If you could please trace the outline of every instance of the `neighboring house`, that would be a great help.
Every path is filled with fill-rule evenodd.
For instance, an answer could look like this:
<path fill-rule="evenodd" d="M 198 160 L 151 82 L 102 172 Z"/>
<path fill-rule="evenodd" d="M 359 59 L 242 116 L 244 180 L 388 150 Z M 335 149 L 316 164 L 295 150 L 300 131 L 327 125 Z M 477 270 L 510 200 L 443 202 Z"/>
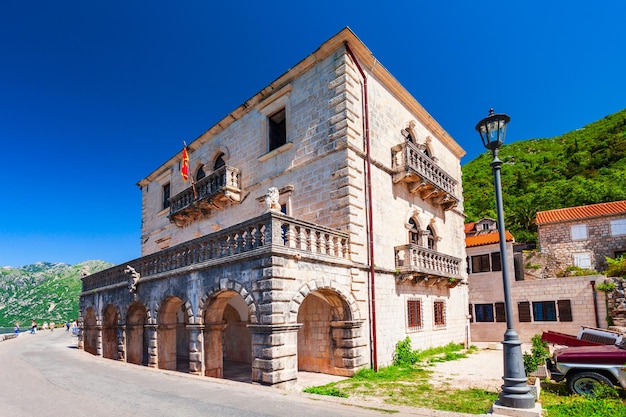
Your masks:
<path fill-rule="evenodd" d="M 533 335 L 549 330 L 576 335 L 581 326 L 597 327 L 602 326 L 606 328 L 604 299 L 595 292 L 593 286 L 600 276 L 571 277 L 535 280 L 527 280 L 528 274 L 523 273 L 525 258 L 523 253 L 514 253 L 514 237 L 506 230 L 506 249 L 509 283 L 513 315 L 513 325 L 521 341 L 529 343 Z M 506 322 L 501 255 L 495 219 L 483 219 L 478 222 L 465 224 L 469 293 L 469 305 L 471 341 L 476 342 L 501 341 L 506 330 Z"/>
<path fill-rule="evenodd" d="M 409 336 L 415 349 L 466 341 L 468 295 L 466 281 L 460 158 L 465 152 L 391 75 L 349 29 L 343 30 L 188 145 L 188 163 L 182 152 L 167 160 L 139 183 L 142 193 L 142 257 L 84 278 L 81 297 L 82 345 L 86 351 L 108 358 L 201 375 L 227 377 L 234 369 L 248 368 L 251 381 L 281 387 L 295 383 L 299 370 L 352 376 L 359 368 L 390 365 L 397 342 Z M 194 182 L 186 182 L 180 177 L 181 163 Z"/>
<path fill-rule="evenodd" d="M 607 268 L 606 257 L 616 258 L 626 253 L 626 201 L 614 201 L 616 202 L 603 203 L 538 212 L 536 219 L 540 251 L 554 260 L 557 268 L 562 271 L 571 266 L 602 272 Z M 560 272 L 554 271 L 555 275 Z"/>

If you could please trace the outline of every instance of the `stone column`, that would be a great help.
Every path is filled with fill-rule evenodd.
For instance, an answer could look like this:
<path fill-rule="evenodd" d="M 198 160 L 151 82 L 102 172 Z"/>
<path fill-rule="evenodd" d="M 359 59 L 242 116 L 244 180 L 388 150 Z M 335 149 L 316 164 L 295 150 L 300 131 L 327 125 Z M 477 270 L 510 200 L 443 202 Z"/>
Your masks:
<path fill-rule="evenodd" d="M 220 378 L 223 378 L 223 332 L 226 328 L 227 324 L 206 324 L 204 330 L 204 360 L 205 376 Z"/>
<path fill-rule="evenodd" d="M 147 333 L 148 347 L 148 362 L 147 367 L 158 368 L 158 339 L 157 335 L 158 325 L 154 324 L 145 325 L 145 332 Z"/>
<path fill-rule="evenodd" d="M 93 328 L 96 333 L 96 355 L 98 356 L 102 356 L 103 354 L 103 338 L 102 334 L 103 330 L 103 326 L 101 325 L 97 325 Z"/>
<path fill-rule="evenodd" d="M 352 376 L 362 367 L 367 364 L 368 357 L 366 341 L 361 337 L 363 321 L 333 321 L 331 324 L 333 343 L 332 364 L 336 375 Z"/>
<path fill-rule="evenodd" d="M 200 325 L 186 325 L 189 332 L 189 373 L 196 375 L 204 375 L 204 333 L 203 335 L 204 326 Z"/>
<path fill-rule="evenodd" d="M 126 325 L 119 325 L 117 331 L 117 359 L 121 361 L 126 361 L 126 342 L 125 344 L 126 336 Z"/>
<path fill-rule="evenodd" d="M 281 325 L 247 325 L 252 334 L 252 381 L 258 383 L 285 389 L 293 387 L 297 380 L 298 367 L 297 358 L 297 333 L 302 324 L 285 324 Z"/>

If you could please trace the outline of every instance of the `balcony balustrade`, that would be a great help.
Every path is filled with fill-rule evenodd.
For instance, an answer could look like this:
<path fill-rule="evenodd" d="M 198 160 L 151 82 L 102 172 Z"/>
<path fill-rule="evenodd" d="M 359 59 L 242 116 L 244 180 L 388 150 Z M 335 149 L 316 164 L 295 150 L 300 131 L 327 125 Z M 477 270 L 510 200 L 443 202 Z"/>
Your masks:
<path fill-rule="evenodd" d="M 326 257 L 349 260 L 349 237 L 347 233 L 291 218 L 280 213 L 268 212 L 258 217 L 239 224 L 175 246 L 150 255 L 127 262 L 83 278 L 83 292 L 114 286 L 133 285 L 132 278 L 125 270 L 129 265 L 140 275 L 141 279 L 148 277 L 167 277 L 184 268 L 188 270 L 203 269 L 228 261 L 232 263 L 234 259 L 242 260 L 249 256 L 278 254 L 307 256 L 315 256 L 319 259 Z"/>
<path fill-rule="evenodd" d="M 393 180 L 394 184 L 402 182 L 407 184 L 408 188 L 411 193 L 419 193 L 422 199 L 426 200 L 430 200 L 435 204 L 439 205 L 445 210 L 449 210 L 457 206 L 459 200 L 456 196 L 456 186 L 457 182 L 441 168 L 437 164 L 434 160 L 429 157 L 414 144 L 408 141 L 392 147 L 392 160 Z"/>
<path fill-rule="evenodd" d="M 187 225 L 197 219 L 207 215 L 214 209 L 223 209 L 228 202 L 239 202 L 241 198 L 240 170 L 229 166 L 224 166 L 196 182 L 194 186 L 191 186 L 170 198 L 170 212 L 169 217 L 172 222 L 181 227 Z"/>
<path fill-rule="evenodd" d="M 461 259 L 438 252 L 434 250 L 422 247 L 415 244 L 409 244 L 395 247 L 395 258 L 396 272 L 400 282 L 412 279 L 417 283 L 422 282 L 429 286 L 436 285 L 439 287 L 454 287 L 462 281 L 461 270 Z"/>

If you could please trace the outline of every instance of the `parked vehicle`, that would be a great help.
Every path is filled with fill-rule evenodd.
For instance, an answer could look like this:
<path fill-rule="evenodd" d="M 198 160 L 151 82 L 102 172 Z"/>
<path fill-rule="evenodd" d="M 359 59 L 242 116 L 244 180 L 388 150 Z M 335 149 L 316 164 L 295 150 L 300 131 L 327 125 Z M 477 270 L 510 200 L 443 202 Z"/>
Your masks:
<path fill-rule="evenodd" d="M 568 390 L 572 393 L 584 395 L 591 394 L 599 384 L 604 384 L 612 387 L 616 386 L 626 389 L 626 347 L 624 343 L 618 345 L 603 345 L 568 347 L 555 350 L 551 358 L 547 359 L 546 363 L 549 377 L 557 382 L 565 379 Z"/>

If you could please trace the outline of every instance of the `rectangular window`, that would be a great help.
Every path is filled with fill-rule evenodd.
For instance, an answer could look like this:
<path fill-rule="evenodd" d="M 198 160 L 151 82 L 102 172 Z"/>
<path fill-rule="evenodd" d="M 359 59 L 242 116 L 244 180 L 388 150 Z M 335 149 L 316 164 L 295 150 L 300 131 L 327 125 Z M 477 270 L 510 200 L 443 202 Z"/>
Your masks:
<path fill-rule="evenodd" d="M 472 273 L 488 272 L 490 271 L 490 267 L 489 254 L 482 255 L 472 256 Z"/>
<path fill-rule="evenodd" d="M 611 221 L 611 235 L 614 236 L 621 235 L 625 235 L 626 233 L 626 219 L 617 219 L 619 220 L 615 220 Z"/>
<path fill-rule="evenodd" d="M 619 251 L 614 251 L 614 259 L 621 258 L 619 257 L 626 256 L 626 250 L 617 250 Z"/>
<path fill-rule="evenodd" d="M 162 209 L 166 209 L 166 208 L 170 207 L 170 200 L 169 202 L 170 196 L 170 183 L 169 183 L 162 185 Z"/>
<path fill-rule="evenodd" d="M 446 322 L 445 321 L 445 302 L 441 301 L 435 301 L 434 304 L 434 324 L 436 327 L 440 327 L 445 326 Z"/>
<path fill-rule="evenodd" d="M 493 322 L 494 320 L 493 304 L 475 304 L 475 314 L 476 322 Z"/>
<path fill-rule="evenodd" d="M 534 321 L 557 321 L 556 310 L 556 306 L 554 301 L 543 301 L 539 302 L 532 302 L 533 310 L 533 315 Z"/>
<path fill-rule="evenodd" d="M 408 326 L 409 330 L 418 330 L 423 327 L 422 322 L 422 311 L 421 300 L 407 300 L 407 310 Z"/>
<path fill-rule="evenodd" d="M 590 254 L 588 253 L 576 253 L 578 254 L 573 254 L 573 259 L 574 265 L 580 268 L 589 269 L 591 268 Z"/>
<path fill-rule="evenodd" d="M 531 322 L 532 320 L 530 312 L 530 303 L 528 302 L 519 302 L 518 304 L 518 308 L 519 322 Z"/>
<path fill-rule="evenodd" d="M 587 239 L 587 226 L 583 224 L 581 225 L 572 225 L 571 228 L 571 239 L 574 240 L 580 240 Z"/>
<path fill-rule="evenodd" d="M 286 144 L 287 133 L 286 130 L 286 123 L 285 110 L 284 108 L 269 116 L 269 143 L 270 147 L 269 150 L 271 151 L 281 146 Z"/>
<path fill-rule="evenodd" d="M 571 306 L 571 301 L 569 300 L 558 300 L 557 303 L 559 319 L 559 321 L 564 322 L 572 322 L 573 320 Z"/>
<path fill-rule="evenodd" d="M 506 322 L 506 317 L 505 306 L 503 302 L 499 302 L 495 303 L 495 318 L 496 322 Z"/>
<path fill-rule="evenodd" d="M 500 271 L 502 270 L 500 252 L 495 252 L 491 254 L 492 267 L 491 271 Z"/>

